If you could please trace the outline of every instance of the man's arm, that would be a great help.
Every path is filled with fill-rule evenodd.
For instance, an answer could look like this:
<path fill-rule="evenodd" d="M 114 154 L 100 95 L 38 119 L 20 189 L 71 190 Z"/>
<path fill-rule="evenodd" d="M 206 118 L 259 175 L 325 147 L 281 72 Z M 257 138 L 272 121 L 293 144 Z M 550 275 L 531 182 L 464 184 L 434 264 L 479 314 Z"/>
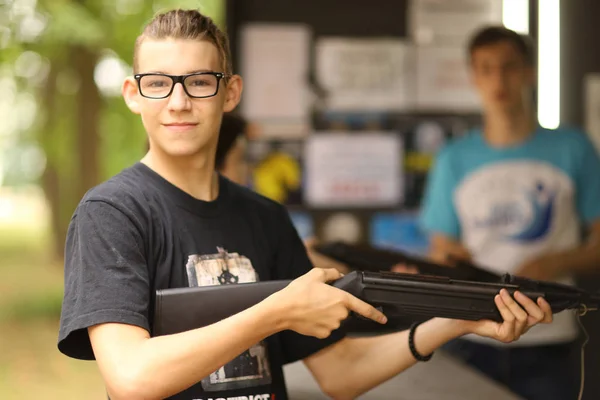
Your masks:
<path fill-rule="evenodd" d="M 209 326 L 177 334 L 151 338 L 146 330 L 131 325 L 108 323 L 93 326 L 88 329 L 95 356 L 112 400 L 162 399 L 180 392 L 198 382 L 261 340 L 275 333 L 288 329 L 304 335 L 326 339 L 352 311 L 384 324 L 386 318 L 373 307 L 344 292 L 324 283 L 341 277 L 336 270 L 314 269 L 292 282 L 284 289 L 272 295 L 260 303 L 231 317 Z"/>
<path fill-rule="evenodd" d="M 548 280 L 559 278 L 563 275 L 600 269 L 600 174 L 600 157 L 589 137 L 583 131 L 570 136 L 574 141 L 575 156 L 579 167 L 574 177 L 575 189 L 575 205 L 579 219 L 589 231 L 588 240 L 583 245 L 571 250 L 553 254 L 548 254 L 541 258 L 526 263 L 519 268 L 516 274 L 535 279 Z"/>
<path fill-rule="evenodd" d="M 452 259 L 463 259 L 470 260 L 469 252 L 460 244 L 461 230 L 460 222 L 454 203 L 454 191 L 458 181 L 457 174 L 454 167 L 452 146 L 443 148 L 436 157 L 435 163 L 428 175 L 419 218 L 421 228 L 429 235 L 430 243 L 429 257 L 436 263 L 452 266 Z"/>
<path fill-rule="evenodd" d="M 600 270 L 600 218 L 591 224 L 590 232 L 585 244 L 577 250 L 572 251 L 565 255 L 565 262 L 571 261 L 571 265 L 567 267 L 572 271 L 581 272 L 593 269 Z"/>
<path fill-rule="evenodd" d="M 357 338 L 346 338 L 305 359 L 305 363 L 325 393 L 336 399 L 352 399 L 368 391 L 414 365 L 416 361 L 409 350 L 408 341 L 408 330 L 396 333 L 375 337 Z M 420 325 L 415 333 L 415 347 L 419 354 L 426 355 L 431 353 L 448 341 L 468 333 L 473 333 L 505 342 L 516 340 L 532 326 L 539 322 L 548 323 L 552 321 L 552 313 L 549 305 L 539 298 L 537 305 L 525 296 L 517 292 L 514 298 L 524 307 L 522 308 L 503 290 L 496 300 L 496 304 L 505 322 L 499 325 L 491 321 L 465 321 L 435 318 Z"/>
<path fill-rule="evenodd" d="M 514 273 L 517 275 L 533 279 L 552 281 L 567 274 L 580 273 L 595 270 L 600 270 L 600 220 L 596 220 L 591 225 L 588 239 L 583 245 L 573 249 L 561 252 L 549 254 L 525 263 Z"/>
<path fill-rule="evenodd" d="M 430 243 L 427 257 L 433 262 L 443 266 L 452 267 L 455 265 L 457 260 L 467 261 L 471 261 L 471 256 L 468 250 L 458 241 L 444 234 L 436 233 L 429 236 Z M 418 269 L 409 265 L 401 264 L 397 264 L 391 268 L 391 271 L 405 273 L 418 273 Z"/>

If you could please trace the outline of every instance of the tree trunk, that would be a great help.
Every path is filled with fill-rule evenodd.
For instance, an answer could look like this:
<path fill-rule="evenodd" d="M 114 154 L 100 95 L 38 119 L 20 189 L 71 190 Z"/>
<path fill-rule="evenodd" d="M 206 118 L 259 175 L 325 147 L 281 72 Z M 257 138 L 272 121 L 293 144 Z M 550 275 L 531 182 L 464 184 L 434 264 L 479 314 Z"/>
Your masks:
<path fill-rule="evenodd" d="M 55 61 L 51 61 L 50 70 L 47 81 L 42 94 L 43 109 L 47 112 L 44 127 L 41 132 L 40 142 L 47 153 L 47 163 L 41 181 L 44 193 L 49 206 L 50 216 L 51 240 L 51 257 L 55 260 L 60 259 L 64 251 L 65 238 L 63 234 L 62 224 L 60 176 L 56 164 L 56 156 L 54 158 L 51 150 L 53 137 L 56 130 L 56 118 L 57 114 L 56 101 L 58 95 L 57 91 L 56 82 L 59 68 Z"/>
<path fill-rule="evenodd" d="M 47 116 L 41 136 L 41 142 L 48 155 L 46 168 L 42 177 L 42 186 L 51 212 L 52 250 L 54 259 L 59 260 L 63 257 L 66 236 L 73 208 L 88 190 L 99 182 L 99 164 L 98 159 L 99 141 L 99 124 L 102 102 L 100 94 L 94 82 L 94 70 L 99 56 L 95 53 L 82 47 L 71 47 L 69 54 L 70 62 L 81 84 L 76 95 L 76 107 L 72 110 L 75 114 L 74 147 L 68 154 L 73 154 L 76 181 L 71 180 L 69 171 L 62 168 L 58 154 L 62 153 L 59 148 L 60 144 L 56 143 L 59 111 L 58 103 L 60 94 L 57 90 L 56 80 L 62 65 L 58 60 L 53 60 L 47 82 L 42 97 Z"/>
<path fill-rule="evenodd" d="M 100 140 L 99 133 L 99 127 L 102 99 L 94 80 L 94 71 L 98 58 L 98 54 L 92 50 L 77 46 L 72 49 L 72 61 L 80 80 L 80 86 L 77 96 L 76 138 L 76 147 L 77 167 L 79 175 L 76 192 L 80 198 L 91 188 L 99 183 L 99 162 L 98 157 Z"/>

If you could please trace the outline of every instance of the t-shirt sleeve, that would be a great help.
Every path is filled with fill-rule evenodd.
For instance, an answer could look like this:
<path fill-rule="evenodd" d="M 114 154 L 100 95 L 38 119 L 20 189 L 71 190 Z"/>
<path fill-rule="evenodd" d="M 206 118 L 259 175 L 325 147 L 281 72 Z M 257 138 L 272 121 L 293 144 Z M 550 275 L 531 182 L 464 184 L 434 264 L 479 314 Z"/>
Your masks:
<path fill-rule="evenodd" d="M 310 271 L 313 267 L 306 250 L 305 246 L 296 230 L 286 209 L 282 207 L 279 217 L 280 225 L 279 245 L 276 250 L 277 279 L 292 280 Z M 283 350 L 283 356 L 285 364 L 294 362 L 305 358 L 335 343 L 345 337 L 345 332 L 341 328 L 332 332 L 328 338 L 323 339 L 302 335 L 290 330 L 284 331 L 279 333 L 280 338 Z"/>
<path fill-rule="evenodd" d="M 445 148 L 439 152 L 434 163 L 433 167 L 428 176 L 421 206 L 420 217 L 420 226 L 427 234 L 438 233 L 443 234 L 455 239 L 460 238 L 460 227 L 454 203 L 454 191 L 456 183 L 456 178 L 451 163 L 449 148 Z"/>
<path fill-rule="evenodd" d="M 576 199 L 578 214 L 584 223 L 588 224 L 600 218 L 600 160 L 598 152 L 591 141 L 582 132 L 583 138 L 583 153 L 581 161 L 581 166 L 576 183 Z"/>
<path fill-rule="evenodd" d="M 104 323 L 120 323 L 134 325 L 149 330 L 148 316 L 149 302 L 149 277 L 139 219 L 124 207 L 118 208 L 103 201 L 87 201 L 80 204 L 71 221 L 67 236 L 65 254 L 65 289 L 61 312 L 58 346 L 59 350 L 66 355 L 77 359 L 92 360 L 94 356 L 87 330 L 91 326 Z"/>

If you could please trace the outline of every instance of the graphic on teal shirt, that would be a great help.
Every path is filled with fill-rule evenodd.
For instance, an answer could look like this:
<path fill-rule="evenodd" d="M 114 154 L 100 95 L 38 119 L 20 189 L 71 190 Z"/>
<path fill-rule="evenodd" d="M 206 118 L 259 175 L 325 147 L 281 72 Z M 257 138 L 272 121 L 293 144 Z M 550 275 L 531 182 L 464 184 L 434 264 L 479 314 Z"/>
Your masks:
<path fill-rule="evenodd" d="M 511 201 L 506 203 L 494 204 L 489 215 L 484 219 L 475 222 L 475 227 L 488 229 L 493 228 L 506 228 L 512 225 L 523 226 L 518 232 L 506 235 L 507 239 L 523 242 L 531 242 L 541 239 L 546 236 L 550 229 L 552 224 L 552 219 L 555 202 L 555 193 L 546 189 L 543 183 L 537 182 L 534 189 L 528 191 L 524 194 L 532 211 L 532 217 L 529 218 L 522 205 L 518 202 Z M 530 219 L 530 223 L 524 224 L 527 219 Z"/>
<path fill-rule="evenodd" d="M 542 183 L 538 183 L 535 189 L 526 194 L 529 200 L 533 210 L 533 217 L 530 224 L 529 224 L 522 230 L 516 234 L 511 235 L 510 238 L 515 240 L 529 242 L 538 240 L 546 236 L 551 227 L 553 212 L 555 204 L 555 193 L 548 191 L 547 190 Z"/>

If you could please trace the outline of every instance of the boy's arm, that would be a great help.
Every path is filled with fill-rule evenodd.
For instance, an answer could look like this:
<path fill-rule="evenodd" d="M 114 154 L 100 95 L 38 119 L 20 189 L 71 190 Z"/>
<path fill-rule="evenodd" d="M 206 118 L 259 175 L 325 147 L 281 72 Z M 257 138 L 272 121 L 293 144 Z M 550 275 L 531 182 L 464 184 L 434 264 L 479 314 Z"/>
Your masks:
<path fill-rule="evenodd" d="M 583 272 L 591 270 L 600 270 L 600 218 L 592 222 L 587 239 L 583 245 L 576 249 L 566 252 L 561 256 L 563 265 L 571 272 Z"/>
<path fill-rule="evenodd" d="M 339 400 L 346 399 L 353 399 L 379 385 L 414 365 L 417 361 L 410 353 L 408 345 L 408 331 L 401 332 L 372 337 L 346 338 L 305 359 L 304 363 L 311 372 L 322 389 L 328 396 Z M 433 319 L 418 327 L 415 336 L 415 345 L 420 354 L 426 355 L 430 354 L 443 344 L 463 334 L 460 326 L 448 320 Z"/>
<path fill-rule="evenodd" d="M 552 281 L 574 273 L 584 273 L 588 271 L 596 271 L 600 270 L 600 219 L 591 224 L 588 240 L 582 245 L 573 249 L 556 253 L 551 253 L 527 262 L 520 266 L 514 274 L 532 279 L 547 281 Z"/>
<path fill-rule="evenodd" d="M 545 280 L 555 280 L 565 275 L 596 270 L 600 270 L 600 173 L 600 158 L 596 149 L 585 133 L 579 133 L 580 136 L 573 136 L 579 139 L 577 148 L 579 152 L 577 158 L 579 169 L 575 179 L 575 204 L 578 216 L 584 228 L 588 229 L 588 236 L 586 241 L 575 249 L 547 254 L 541 257 L 527 262 L 520 266 L 516 274 L 534 279 Z"/>
<path fill-rule="evenodd" d="M 108 323 L 91 326 L 88 330 L 95 357 L 109 395 L 112 400 L 163 399 L 180 392 L 195 384 L 255 344 L 282 329 L 282 321 L 277 319 L 269 304 L 261 303 L 236 315 L 210 326 L 178 334 L 151 338 L 148 331 L 137 326 L 125 324 Z"/>
<path fill-rule="evenodd" d="M 352 399 L 368 391 L 410 367 L 416 362 L 409 349 L 407 331 L 382 336 L 358 338 L 347 338 L 305 359 L 305 363 L 325 393 L 336 399 Z M 496 298 L 496 304 L 504 319 L 502 325 L 489 321 L 465 321 L 435 318 L 420 325 L 415 332 L 415 347 L 419 354 L 426 355 L 431 353 L 448 341 L 468 333 L 473 333 L 505 342 L 515 341 L 532 326 L 538 323 L 548 323 L 552 321 L 552 312 L 548 303 L 539 298 L 538 305 L 517 291 L 514 298 L 521 304 L 522 308 L 503 289 L 500 300 Z"/>
<path fill-rule="evenodd" d="M 454 192 L 457 181 L 457 176 L 453 163 L 452 146 L 444 148 L 440 151 L 428 176 L 420 213 L 420 225 L 429 235 L 430 242 L 429 257 L 436 263 L 452 266 L 452 259 L 470 260 L 471 256 L 468 251 L 460 242 L 461 229 L 459 220 L 454 203 Z"/>
<path fill-rule="evenodd" d="M 135 326 L 110 323 L 93 326 L 88 329 L 95 356 L 112 400 L 162 399 L 178 393 L 195 384 L 264 338 L 283 330 L 291 330 L 304 335 L 325 339 L 340 326 L 340 322 L 352 311 L 379 322 L 385 322 L 384 316 L 371 306 L 346 293 L 324 283 L 341 277 L 336 270 L 314 269 L 290 283 L 287 287 L 254 306 L 231 317 L 209 326 L 177 334 L 151 338 L 146 330 Z"/>

